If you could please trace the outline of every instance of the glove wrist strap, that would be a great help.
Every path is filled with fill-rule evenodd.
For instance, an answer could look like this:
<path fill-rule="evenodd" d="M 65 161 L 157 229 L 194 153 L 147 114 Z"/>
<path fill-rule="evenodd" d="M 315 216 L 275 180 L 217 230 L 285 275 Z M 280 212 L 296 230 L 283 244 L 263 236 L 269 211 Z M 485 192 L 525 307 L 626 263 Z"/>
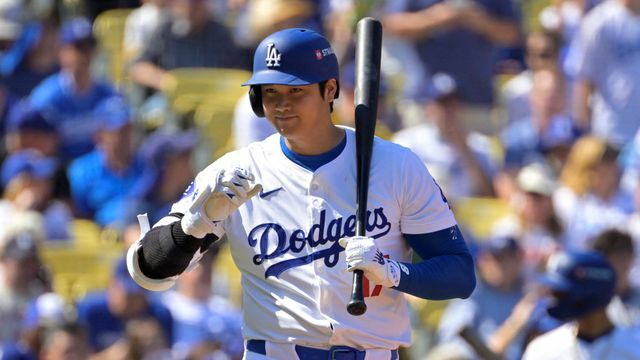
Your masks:
<path fill-rule="evenodd" d="M 387 274 L 387 278 L 389 285 L 388 287 L 396 287 L 400 284 L 401 274 L 400 267 L 396 261 L 391 260 L 387 260 L 386 265 Z"/>

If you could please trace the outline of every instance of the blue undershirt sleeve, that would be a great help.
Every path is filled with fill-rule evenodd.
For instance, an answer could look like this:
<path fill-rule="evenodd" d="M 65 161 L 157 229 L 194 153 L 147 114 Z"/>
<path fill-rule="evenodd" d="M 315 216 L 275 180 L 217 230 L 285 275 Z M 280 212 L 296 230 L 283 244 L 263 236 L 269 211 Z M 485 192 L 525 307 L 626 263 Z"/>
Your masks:
<path fill-rule="evenodd" d="M 401 279 L 399 284 L 395 289 L 421 298 L 433 300 L 442 300 L 454 298 L 468 298 L 475 288 L 476 282 L 473 260 L 458 226 L 454 226 L 437 232 L 422 234 L 404 234 L 405 238 L 413 250 L 422 258 L 421 262 L 415 264 L 401 263 Z"/>

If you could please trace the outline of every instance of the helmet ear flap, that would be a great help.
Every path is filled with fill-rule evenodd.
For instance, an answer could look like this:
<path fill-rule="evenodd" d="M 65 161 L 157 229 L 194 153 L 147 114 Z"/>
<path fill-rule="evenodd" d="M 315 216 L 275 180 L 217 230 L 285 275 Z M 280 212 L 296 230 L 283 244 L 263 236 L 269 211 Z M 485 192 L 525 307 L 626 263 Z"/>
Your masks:
<path fill-rule="evenodd" d="M 249 91 L 249 96 L 251 107 L 254 113 L 259 117 L 263 117 L 265 116 L 263 107 L 262 102 L 261 90 L 259 85 L 251 85 Z"/>

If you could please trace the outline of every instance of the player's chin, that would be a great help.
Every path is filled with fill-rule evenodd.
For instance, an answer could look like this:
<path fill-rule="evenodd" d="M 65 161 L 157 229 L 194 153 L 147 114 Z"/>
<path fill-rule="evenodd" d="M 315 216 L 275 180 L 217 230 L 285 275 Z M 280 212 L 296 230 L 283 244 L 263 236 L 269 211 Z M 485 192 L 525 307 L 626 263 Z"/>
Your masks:
<path fill-rule="evenodd" d="M 297 117 L 291 117 L 289 118 L 275 118 L 273 122 L 272 122 L 274 126 L 278 131 L 280 133 L 283 135 L 292 133 L 297 127 Z"/>

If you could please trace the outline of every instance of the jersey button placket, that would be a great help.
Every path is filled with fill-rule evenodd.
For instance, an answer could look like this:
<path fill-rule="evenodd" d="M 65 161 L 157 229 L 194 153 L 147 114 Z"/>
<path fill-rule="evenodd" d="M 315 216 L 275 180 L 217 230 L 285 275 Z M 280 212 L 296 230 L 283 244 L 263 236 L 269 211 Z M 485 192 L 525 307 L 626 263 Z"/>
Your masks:
<path fill-rule="evenodd" d="M 310 227 L 319 222 L 322 209 L 323 202 L 318 193 L 320 189 L 320 187 L 317 183 L 313 182 L 310 184 L 309 199 L 309 209 L 311 216 L 311 220 Z M 313 262 L 315 270 L 317 274 L 323 274 L 324 272 L 323 261 L 319 260 Z"/>

